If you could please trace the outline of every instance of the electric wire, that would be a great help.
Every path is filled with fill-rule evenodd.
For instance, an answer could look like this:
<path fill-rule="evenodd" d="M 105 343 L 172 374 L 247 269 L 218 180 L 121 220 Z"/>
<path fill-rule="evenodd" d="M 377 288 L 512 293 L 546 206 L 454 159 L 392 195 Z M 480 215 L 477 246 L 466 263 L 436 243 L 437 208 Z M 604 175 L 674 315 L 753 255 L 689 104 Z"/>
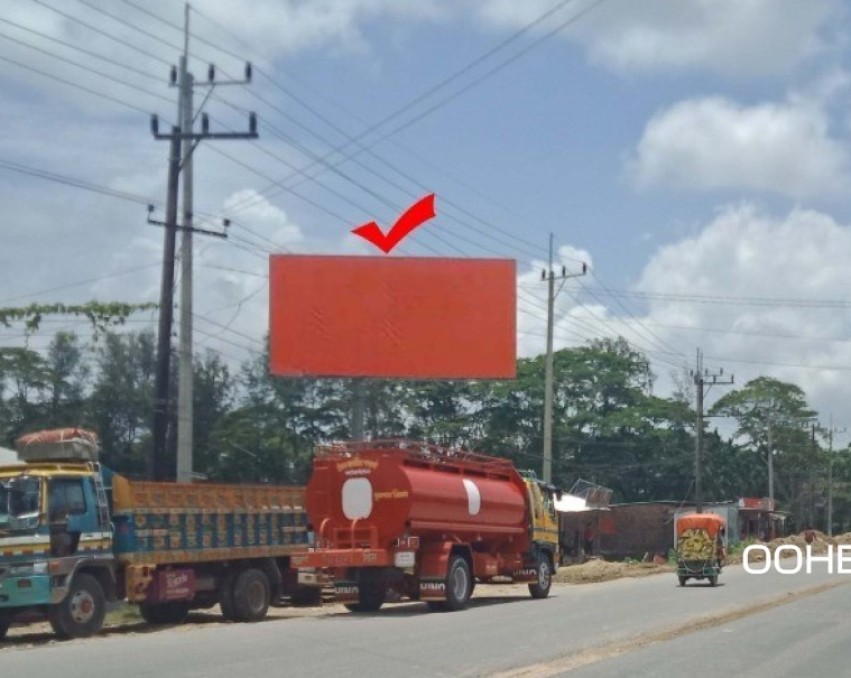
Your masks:
<path fill-rule="evenodd" d="M 170 67 L 172 64 L 164 58 L 118 38 L 101 29 L 91 25 L 74 16 L 56 8 L 41 0 L 31 0 L 31 1 L 52 11 L 60 15 L 69 20 L 81 25 L 98 34 L 122 46 L 133 50 Z"/>

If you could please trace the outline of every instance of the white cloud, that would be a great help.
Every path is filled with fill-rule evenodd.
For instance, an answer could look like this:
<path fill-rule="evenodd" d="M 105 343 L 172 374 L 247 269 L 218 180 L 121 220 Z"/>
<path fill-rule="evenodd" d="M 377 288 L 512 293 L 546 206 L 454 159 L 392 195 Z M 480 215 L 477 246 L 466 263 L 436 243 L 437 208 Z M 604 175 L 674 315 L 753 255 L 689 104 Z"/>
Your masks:
<path fill-rule="evenodd" d="M 638 72 L 660 70 L 677 71 L 699 69 L 736 76 L 749 75 L 784 74 L 791 68 L 828 49 L 830 45 L 823 32 L 830 21 L 836 22 L 843 11 L 838 0 L 814 0 L 784 3 L 781 10 L 775 0 L 644 0 L 640 2 L 605 2 L 591 11 L 564 34 L 584 44 L 593 60 L 619 72 Z M 521 3 L 511 0 L 490 0 L 478 6 L 479 15 L 490 24 L 515 28 L 529 23 L 554 5 L 550 0 L 533 0 Z M 543 31 L 576 13 L 589 4 L 573 2 L 542 26 Z"/>
<path fill-rule="evenodd" d="M 318 50 L 329 46 L 352 50 L 363 50 L 367 46 L 362 30 L 365 23 L 384 17 L 399 18 L 411 20 L 434 20 L 444 15 L 446 10 L 437 0 L 419 0 L 415 2 L 399 2 L 395 0 L 312 0 L 308 2 L 283 2 L 279 0 L 255 0 L 237 5 L 230 0 L 199 0 L 194 6 L 243 40 L 249 42 L 255 50 L 260 50 L 268 58 L 305 50 Z"/>
<path fill-rule="evenodd" d="M 830 135 L 828 118 L 821 108 L 800 97 L 787 103 L 766 103 L 747 107 L 719 97 L 712 97 L 681 102 L 656 114 L 647 124 L 630 164 L 633 178 L 639 187 L 663 185 L 703 189 L 739 189 L 776 192 L 796 198 L 838 194 L 847 187 L 849 178 L 849 156 L 842 143 Z"/>
<path fill-rule="evenodd" d="M 648 313 L 642 322 L 667 342 L 683 348 L 690 359 L 696 346 L 702 347 L 710 363 L 735 373 L 739 384 L 763 374 L 799 384 L 821 413 L 838 412 L 851 395 L 846 372 L 834 368 L 851 367 L 851 315 L 846 307 L 825 306 L 826 301 L 847 299 L 846 291 L 851 287 L 851 230 L 823 213 L 798 209 L 783 217 L 773 217 L 748 204 L 725 207 L 697 236 L 663 248 L 647 265 L 636 290 L 650 296 Z M 688 301 L 672 299 L 672 294 L 688 297 Z M 752 300 L 779 300 L 772 303 Z M 677 329 L 688 326 L 696 331 Z"/>
<path fill-rule="evenodd" d="M 304 236 L 300 227 L 289 220 L 285 212 L 277 206 L 271 204 L 263 195 L 252 189 L 246 189 L 234 193 L 225 200 L 224 207 L 226 215 L 238 209 L 240 222 L 250 223 L 252 233 L 241 233 L 240 237 L 252 238 L 266 248 L 277 246 L 285 250 L 303 240 Z"/>

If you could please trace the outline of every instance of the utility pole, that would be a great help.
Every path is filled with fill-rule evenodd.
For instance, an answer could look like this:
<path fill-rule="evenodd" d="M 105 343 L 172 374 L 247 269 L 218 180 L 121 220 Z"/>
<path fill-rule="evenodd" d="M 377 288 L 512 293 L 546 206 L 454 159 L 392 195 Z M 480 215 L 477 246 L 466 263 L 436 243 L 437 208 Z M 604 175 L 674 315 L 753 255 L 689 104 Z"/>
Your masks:
<path fill-rule="evenodd" d="M 184 53 L 181 57 L 179 69 L 172 68 L 170 85 L 179 87 L 178 106 L 179 127 L 173 127 L 170 134 L 160 134 L 158 116 L 152 115 L 151 129 L 155 139 L 171 141 L 168 190 L 165 223 L 150 219 L 153 206 L 148 205 L 148 223 L 164 226 L 166 230 L 159 321 L 154 405 L 153 448 L 150 470 L 154 479 L 161 480 L 172 476 L 165 467 L 166 443 L 168 436 L 169 384 L 174 282 L 174 258 L 176 231 L 182 231 L 181 319 L 178 408 L 178 443 L 177 480 L 190 483 L 192 475 L 192 377 L 192 233 L 199 233 L 225 238 L 226 233 L 194 227 L 192 223 L 192 158 L 195 149 L 202 139 L 249 139 L 258 137 L 256 114 L 249 113 L 249 132 L 209 132 L 209 117 L 204 113 L 201 117 L 201 133 L 194 132 L 193 89 L 196 84 L 193 76 L 187 71 L 189 27 L 189 5 L 186 5 Z M 197 83 L 211 89 L 217 85 L 246 84 L 251 81 L 251 63 L 246 63 L 244 80 L 216 82 L 214 65 L 209 65 L 207 82 Z M 183 169 L 183 224 L 176 224 L 180 169 Z M 181 141 L 185 143 L 181 163 Z"/>
<path fill-rule="evenodd" d="M 170 346 L 173 306 L 174 268 L 179 168 L 181 137 L 179 128 L 173 126 L 170 138 L 169 163 L 163 262 L 161 282 L 157 353 L 157 365 L 155 375 L 154 413 L 152 430 L 154 446 L 149 473 L 156 481 L 166 477 L 164 465 L 168 421 Z"/>
<path fill-rule="evenodd" d="M 832 537 L 833 517 L 833 466 L 834 460 L 833 441 L 834 433 L 841 433 L 846 432 L 846 428 L 833 427 L 832 414 L 830 417 L 830 425 L 828 433 L 829 448 L 828 453 L 828 491 L 826 525 L 826 534 Z"/>
<path fill-rule="evenodd" d="M 768 482 L 769 504 L 769 511 L 775 511 L 774 496 L 774 469 L 773 460 L 774 456 L 773 451 L 773 419 L 769 418 L 767 435 L 768 445 Z M 771 538 L 773 538 L 773 522 L 771 532 L 772 530 Z"/>
<path fill-rule="evenodd" d="M 185 144 L 183 156 L 183 226 L 181 245 L 181 279 L 178 390 L 177 413 L 177 461 L 176 478 L 178 482 L 191 482 L 193 463 L 193 354 L 192 325 L 193 293 L 193 235 L 192 231 L 193 191 L 193 150 L 191 144 Z M 182 113 L 181 126 L 182 134 L 191 134 L 193 127 L 193 89 L 194 79 L 187 69 L 189 34 L 189 4 L 185 8 L 184 52 L 180 60 L 179 69 L 180 103 L 177 110 Z"/>
<path fill-rule="evenodd" d="M 567 279 L 585 275 L 587 271 L 587 265 L 583 263 L 581 273 L 568 275 L 566 267 L 562 266 L 558 279 L 562 281 L 558 291 L 555 291 L 555 284 L 556 276 L 553 270 L 553 234 L 550 232 L 549 243 L 549 255 L 548 270 L 542 271 L 542 280 L 546 280 L 548 284 L 547 327 L 545 371 L 544 423 L 543 440 L 543 481 L 549 484 L 552 480 L 552 427 L 553 405 L 553 377 L 554 365 L 553 344 L 554 322 L 554 305 L 556 297 L 563 287 Z"/>
<path fill-rule="evenodd" d="M 715 385 L 729 385 L 734 383 L 734 375 L 728 380 L 720 380 L 723 375 L 723 369 L 719 369 L 718 374 L 711 374 L 704 368 L 702 351 L 698 348 L 696 352 L 696 368 L 692 373 L 693 378 L 696 389 L 696 424 L 694 469 L 696 513 L 703 513 L 702 492 L 702 443 L 704 416 L 704 406 L 705 390 Z"/>

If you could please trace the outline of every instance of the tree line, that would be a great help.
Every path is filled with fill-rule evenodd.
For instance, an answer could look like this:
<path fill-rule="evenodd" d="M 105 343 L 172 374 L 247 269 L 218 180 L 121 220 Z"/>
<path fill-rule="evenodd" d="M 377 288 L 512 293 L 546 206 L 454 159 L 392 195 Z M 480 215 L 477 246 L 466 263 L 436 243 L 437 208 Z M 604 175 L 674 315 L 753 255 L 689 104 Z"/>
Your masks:
<path fill-rule="evenodd" d="M 614 502 L 694 499 L 695 413 L 687 384 L 668 398 L 653 394 L 655 376 L 646 357 L 622 339 L 594 340 L 585 346 L 557 351 L 554 360 L 553 482 L 567 490 L 580 478 L 614 489 Z M 235 370 L 210 350 L 194 358 L 194 470 L 212 481 L 305 484 L 316 445 L 350 438 L 356 389 L 353 379 L 275 378 L 268 373 L 268 354 L 258 354 Z M 99 432 L 105 465 L 133 477 L 146 477 L 152 444 L 151 432 L 156 343 L 152 332 L 117 333 L 108 331 L 88 344 L 72 333 L 58 332 L 44 353 L 25 348 L 0 350 L 0 442 L 11 447 L 19 434 L 47 427 L 82 426 Z M 828 465 L 827 432 L 819 429 L 802 389 L 793 384 L 762 376 L 737 389 L 727 391 L 709 410 L 703 437 L 703 500 L 716 501 L 768 495 L 768 453 L 773 454 L 776 497 L 782 510 L 789 511 L 794 528 L 810 524 L 824 528 Z M 402 437 L 471 449 L 512 459 L 519 468 L 541 471 L 543 445 L 544 357 L 518 359 L 516 379 L 497 381 L 405 381 L 370 379 L 361 385 L 365 396 L 365 434 L 370 439 Z M 847 489 L 851 474 L 847 450 L 834 452 L 834 530 L 851 526 L 851 497 Z M 169 467 L 174 469 L 176 439 L 172 434 L 168 442 Z M 726 435 L 716 429 L 721 421 L 729 422 Z"/>

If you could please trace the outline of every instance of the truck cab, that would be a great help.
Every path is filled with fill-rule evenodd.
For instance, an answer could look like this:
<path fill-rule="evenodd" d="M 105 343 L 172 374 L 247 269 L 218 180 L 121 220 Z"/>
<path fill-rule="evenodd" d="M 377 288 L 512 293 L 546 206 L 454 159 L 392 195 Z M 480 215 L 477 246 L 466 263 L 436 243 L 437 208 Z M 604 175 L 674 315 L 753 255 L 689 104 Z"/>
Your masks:
<path fill-rule="evenodd" d="M 533 471 L 528 470 L 520 472 L 528 493 L 528 504 L 530 508 L 529 527 L 531 546 L 529 560 L 535 564 L 534 570 L 529 569 L 528 574 L 535 577 L 535 581 L 529 587 L 533 597 L 545 597 L 549 590 L 553 575 L 557 572 L 560 561 L 560 528 L 559 515 L 556 510 L 555 499 L 559 492 L 556 487 L 539 479 Z"/>
<path fill-rule="evenodd" d="M 11 622 L 47 617 L 59 637 L 81 637 L 96 632 L 102 624 L 106 599 L 116 596 L 115 568 L 108 506 L 100 467 L 96 462 L 82 458 L 65 461 L 40 461 L 30 457 L 25 465 L 0 467 L 0 640 L 4 637 Z"/>

